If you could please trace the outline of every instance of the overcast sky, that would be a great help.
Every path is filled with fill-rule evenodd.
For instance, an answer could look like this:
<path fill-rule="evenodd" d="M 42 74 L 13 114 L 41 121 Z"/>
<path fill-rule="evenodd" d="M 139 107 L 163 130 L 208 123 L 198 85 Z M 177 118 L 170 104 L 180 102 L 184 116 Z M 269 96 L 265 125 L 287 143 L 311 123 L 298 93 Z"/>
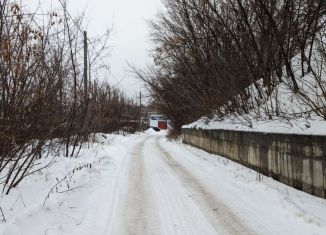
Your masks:
<path fill-rule="evenodd" d="M 137 96 L 143 85 L 142 83 L 127 72 L 127 61 L 139 67 L 144 67 L 150 62 L 149 51 L 152 47 L 148 39 L 149 31 L 146 21 L 153 18 L 157 12 L 159 7 L 159 0 L 70 0 L 70 4 L 75 8 L 71 10 L 83 10 L 87 5 L 87 18 L 91 21 L 88 27 L 90 34 L 100 34 L 107 28 L 112 26 L 113 30 L 111 38 L 111 56 L 110 61 L 111 71 L 115 79 L 111 77 L 110 81 L 114 84 L 118 81 L 123 80 L 120 87 L 125 91 L 127 95 L 133 97 Z"/>
<path fill-rule="evenodd" d="M 127 62 L 140 67 L 145 67 L 147 63 L 151 62 L 149 55 L 149 50 L 153 47 L 149 40 L 149 30 L 146 21 L 153 18 L 157 12 L 160 5 L 160 0 L 68 0 L 68 7 L 72 15 L 76 15 L 86 9 L 86 16 L 88 24 L 88 35 L 93 36 L 103 34 L 108 27 L 113 29 L 110 42 L 111 54 L 109 61 L 112 74 L 109 80 L 113 86 L 122 80 L 120 87 L 130 97 L 136 97 L 141 89 L 144 91 L 144 85 L 127 72 Z M 58 0 L 40 0 L 43 7 L 50 6 L 54 7 L 58 5 Z M 22 0 L 26 6 L 28 1 L 37 2 L 36 0 Z"/>

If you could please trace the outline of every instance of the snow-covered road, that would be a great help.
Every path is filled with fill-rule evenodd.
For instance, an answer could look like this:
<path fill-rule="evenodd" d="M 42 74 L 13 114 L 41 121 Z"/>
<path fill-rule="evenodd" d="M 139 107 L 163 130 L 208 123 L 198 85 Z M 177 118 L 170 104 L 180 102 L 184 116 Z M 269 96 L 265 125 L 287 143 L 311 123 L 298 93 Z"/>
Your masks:
<path fill-rule="evenodd" d="M 56 202 L 43 209 L 37 208 L 28 211 L 29 216 L 22 216 L 15 219 L 4 228 L 2 234 L 20 234 L 19 231 L 24 231 L 24 234 L 58 234 L 81 235 L 96 234 L 101 235 L 118 234 L 138 235 L 155 234 L 269 234 L 326 234 L 326 201 L 298 191 L 266 177 L 261 178 L 256 172 L 228 160 L 176 142 L 167 141 L 164 133 L 154 133 L 150 131 L 142 135 L 127 137 L 110 149 L 102 149 L 105 153 L 102 157 L 104 164 L 94 167 L 96 172 L 88 172 L 97 178 L 89 180 L 86 188 L 62 196 L 60 206 L 54 206 Z M 32 223 L 38 224 L 36 228 L 27 225 Z"/>
<path fill-rule="evenodd" d="M 122 198 L 120 207 L 122 213 L 116 217 L 118 226 L 113 227 L 107 234 L 219 234 L 256 234 L 248 225 L 244 223 L 242 218 L 228 208 L 218 197 L 211 188 L 199 179 L 192 175 L 189 169 L 182 165 L 171 155 L 160 141 L 164 137 L 158 136 L 151 136 L 143 139 L 140 143 L 136 145 L 129 160 L 128 172 L 125 176 L 129 179 L 122 179 L 121 183 L 128 181 L 128 188 L 126 195 L 121 194 Z"/>

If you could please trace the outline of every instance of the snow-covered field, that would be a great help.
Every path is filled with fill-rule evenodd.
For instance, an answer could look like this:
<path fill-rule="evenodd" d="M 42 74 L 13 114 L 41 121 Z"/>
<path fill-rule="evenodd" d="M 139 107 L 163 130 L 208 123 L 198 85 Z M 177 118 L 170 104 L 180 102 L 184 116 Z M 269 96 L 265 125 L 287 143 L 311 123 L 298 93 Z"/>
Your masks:
<path fill-rule="evenodd" d="M 225 159 L 177 142 L 167 141 L 164 132 L 158 133 L 149 131 L 143 134 L 126 136 L 112 135 L 102 136 L 97 143 L 92 143 L 89 148 L 83 147 L 81 157 L 72 159 L 60 158 L 50 168 L 29 177 L 9 196 L 1 195 L 0 205 L 4 212 L 7 222 L 0 224 L 0 235 L 22 234 L 26 235 L 57 234 L 77 235 L 96 234 L 213 234 L 326 234 L 326 200 L 301 192 L 266 177 L 262 177 L 252 170 Z M 52 187 L 49 199 L 45 200 Z"/>

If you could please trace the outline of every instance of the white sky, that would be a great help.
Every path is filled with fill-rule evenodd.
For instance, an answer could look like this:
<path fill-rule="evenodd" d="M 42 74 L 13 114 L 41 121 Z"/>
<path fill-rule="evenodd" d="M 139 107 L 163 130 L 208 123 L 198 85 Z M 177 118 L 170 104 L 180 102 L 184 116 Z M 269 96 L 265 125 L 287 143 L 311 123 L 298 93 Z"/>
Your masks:
<path fill-rule="evenodd" d="M 149 51 L 152 47 L 152 46 L 149 40 L 149 29 L 147 25 L 146 20 L 152 19 L 156 14 L 160 4 L 159 0 L 70 0 L 71 7 L 76 2 L 78 2 L 78 7 L 71 9 L 73 11 L 77 9 L 83 10 L 87 5 L 86 17 L 89 18 L 90 22 L 88 29 L 91 34 L 100 34 L 107 28 L 111 28 L 113 25 L 113 32 L 111 38 L 110 45 L 112 48 L 110 61 L 111 71 L 115 79 L 111 76 L 110 80 L 113 85 L 118 83 L 116 82 L 122 80 L 120 88 L 124 90 L 129 97 L 136 97 L 141 89 L 142 91 L 144 86 L 139 80 L 134 78 L 127 70 L 127 62 L 140 67 L 145 67 L 147 63 L 151 62 L 149 55 Z"/>
<path fill-rule="evenodd" d="M 109 62 L 113 76 L 110 76 L 109 81 L 112 85 L 116 85 L 119 81 L 123 80 L 119 87 L 131 98 L 138 96 L 140 89 L 145 93 L 144 84 L 128 72 L 127 62 L 142 68 L 152 61 L 148 53 L 152 46 L 149 40 L 149 30 L 146 21 L 153 18 L 157 12 L 160 5 L 160 0 L 68 0 L 68 8 L 72 15 L 76 15 L 86 9 L 86 16 L 88 23 L 88 33 L 90 37 L 103 34 L 108 27 L 113 29 L 109 44 L 111 48 Z M 58 0 L 40 0 L 43 8 L 49 6 L 58 4 Z M 29 1 L 31 5 L 39 1 L 35 0 L 22 0 L 26 7 Z"/>

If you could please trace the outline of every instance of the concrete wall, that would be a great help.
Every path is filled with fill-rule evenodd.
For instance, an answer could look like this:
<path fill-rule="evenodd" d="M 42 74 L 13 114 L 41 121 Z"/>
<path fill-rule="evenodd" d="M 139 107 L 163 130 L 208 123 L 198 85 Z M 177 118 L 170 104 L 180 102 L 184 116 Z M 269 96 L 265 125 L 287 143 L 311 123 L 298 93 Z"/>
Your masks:
<path fill-rule="evenodd" d="M 202 149 L 208 152 L 220 155 L 260 172 L 265 175 L 270 176 L 279 181 L 298 189 L 322 198 L 326 198 L 326 136 L 308 136 L 300 135 L 272 134 L 248 132 L 219 130 L 208 130 L 182 129 L 183 142 Z"/>

